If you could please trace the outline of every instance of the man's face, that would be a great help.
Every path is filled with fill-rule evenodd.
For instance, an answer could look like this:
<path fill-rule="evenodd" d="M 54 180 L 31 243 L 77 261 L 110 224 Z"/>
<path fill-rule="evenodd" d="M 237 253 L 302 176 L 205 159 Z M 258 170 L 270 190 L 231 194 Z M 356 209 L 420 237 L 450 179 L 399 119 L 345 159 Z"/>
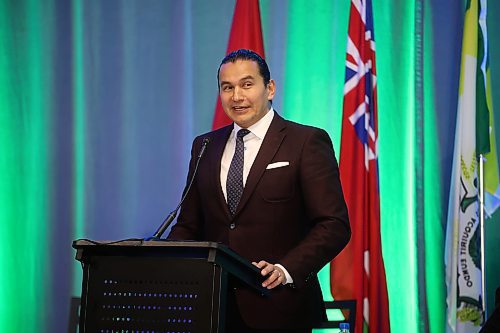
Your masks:
<path fill-rule="evenodd" d="M 264 116 L 269 111 L 269 102 L 274 97 L 275 91 L 275 84 L 272 79 L 266 87 L 264 84 L 264 80 L 259 71 L 258 63 L 250 60 L 237 60 L 235 63 L 229 62 L 222 65 L 219 72 L 219 90 L 222 106 L 228 117 L 238 125 L 243 128 L 247 128 L 254 124 Z"/>

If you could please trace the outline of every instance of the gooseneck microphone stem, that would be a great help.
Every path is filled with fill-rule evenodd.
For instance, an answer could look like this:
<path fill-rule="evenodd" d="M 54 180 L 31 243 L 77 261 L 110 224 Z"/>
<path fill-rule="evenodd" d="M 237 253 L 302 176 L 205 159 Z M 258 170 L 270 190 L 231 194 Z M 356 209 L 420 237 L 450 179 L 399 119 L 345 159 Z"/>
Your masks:
<path fill-rule="evenodd" d="M 159 240 L 165 231 L 166 231 L 177 215 L 177 213 L 188 194 L 191 188 L 197 173 L 198 167 L 201 159 L 203 155 L 210 140 L 207 136 L 203 140 L 201 148 L 197 158 L 194 170 L 191 178 L 187 188 L 184 192 L 180 202 L 176 208 L 166 217 L 161 225 L 157 230 L 153 236 L 146 239 L 147 240 Z"/>

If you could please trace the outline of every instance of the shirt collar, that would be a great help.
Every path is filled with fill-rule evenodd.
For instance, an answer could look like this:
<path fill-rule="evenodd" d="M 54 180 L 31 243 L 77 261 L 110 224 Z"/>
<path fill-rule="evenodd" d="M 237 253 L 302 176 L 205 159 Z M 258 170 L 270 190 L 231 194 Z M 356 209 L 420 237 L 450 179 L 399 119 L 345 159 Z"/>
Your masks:
<path fill-rule="evenodd" d="M 257 137 L 262 140 L 265 136 L 269 128 L 274 116 L 274 109 L 271 107 L 264 117 L 248 128 L 251 132 L 253 134 Z M 235 123 L 234 124 L 233 135 L 236 139 L 237 132 L 242 128 Z"/>

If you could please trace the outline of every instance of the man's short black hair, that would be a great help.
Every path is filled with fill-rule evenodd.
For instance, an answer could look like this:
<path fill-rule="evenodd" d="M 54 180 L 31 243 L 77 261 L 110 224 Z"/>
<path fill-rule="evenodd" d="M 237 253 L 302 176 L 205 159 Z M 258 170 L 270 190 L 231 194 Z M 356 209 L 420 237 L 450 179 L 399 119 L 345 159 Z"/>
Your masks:
<path fill-rule="evenodd" d="M 217 77 L 219 83 L 219 79 L 220 69 L 223 64 L 230 62 L 234 63 L 238 60 L 248 60 L 253 61 L 257 63 L 259 68 L 259 72 L 263 78 L 265 87 L 269 84 L 270 80 L 270 73 L 269 68 L 266 62 L 260 55 L 255 52 L 251 50 L 245 49 L 241 49 L 234 51 L 225 56 L 218 68 Z"/>

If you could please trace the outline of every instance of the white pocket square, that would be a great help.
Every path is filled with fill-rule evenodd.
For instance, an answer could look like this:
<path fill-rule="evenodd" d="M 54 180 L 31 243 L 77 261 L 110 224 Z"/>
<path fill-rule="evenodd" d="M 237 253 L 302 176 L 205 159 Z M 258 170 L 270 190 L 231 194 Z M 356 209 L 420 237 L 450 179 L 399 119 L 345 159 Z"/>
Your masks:
<path fill-rule="evenodd" d="M 277 162 L 269 164 L 268 165 L 266 168 L 267 170 L 286 166 L 290 165 L 289 164 L 289 162 L 285 161 L 287 162 Z"/>

